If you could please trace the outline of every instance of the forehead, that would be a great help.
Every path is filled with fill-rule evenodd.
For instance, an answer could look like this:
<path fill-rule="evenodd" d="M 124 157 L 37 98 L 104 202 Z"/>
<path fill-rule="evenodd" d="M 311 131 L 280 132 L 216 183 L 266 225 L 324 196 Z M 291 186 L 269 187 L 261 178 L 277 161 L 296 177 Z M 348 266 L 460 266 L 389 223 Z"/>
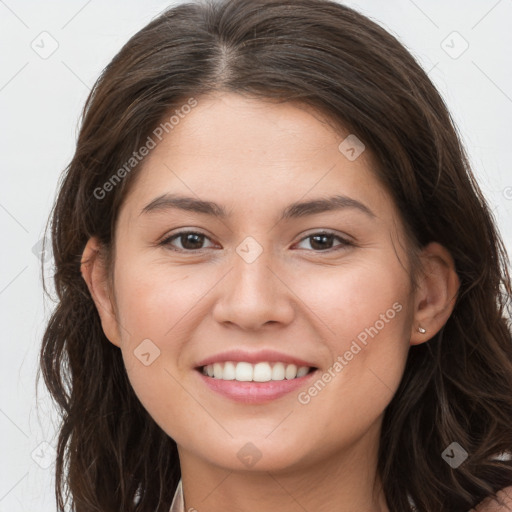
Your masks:
<path fill-rule="evenodd" d="M 136 181 L 124 203 L 141 206 L 164 192 L 178 192 L 226 203 L 230 206 L 238 201 L 240 206 L 264 207 L 268 209 L 277 208 L 296 201 L 302 197 L 341 193 L 377 206 L 393 209 L 392 201 L 373 173 L 374 159 L 367 148 L 355 159 L 348 159 L 343 143 L 352 134 L 340 127 L 334 127 L 333 122 L 310 106 L 298 103 L 279 103 L 246 97 L 232 93 L 218 93 L 197 98 L 197 105 L 179 118 L 151 151 L 141 164 Z"/>

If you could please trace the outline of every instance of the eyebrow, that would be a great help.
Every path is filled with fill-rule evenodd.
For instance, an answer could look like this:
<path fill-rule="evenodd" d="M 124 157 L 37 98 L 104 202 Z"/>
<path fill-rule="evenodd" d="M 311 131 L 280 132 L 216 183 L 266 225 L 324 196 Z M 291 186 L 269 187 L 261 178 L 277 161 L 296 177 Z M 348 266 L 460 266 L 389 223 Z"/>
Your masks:
<path fill-rule="evenodd" d="M 299 218 L 320 213 L 345 209 L 354 209 L 363 213 L 371 218 L 376 218 L 375 214 L 368 206 L 357 200 L 344 195 L 336 195 L 326 198 L 319 198 L 308 201 L 296 202 L 289 205 L 284 209 L 280 220 L 284 220 L 292 218 Z M 226 219 L 230 215 L 225 208 L 215 202 L 202 200 L 192 197 L 184 196 L 176 194 L 164 194 L 154 199 L 141 210 L 140 215 L 156 212 L 166 211 L 169 209 L 178 209 L 208 215 L 222 219 Z"/>

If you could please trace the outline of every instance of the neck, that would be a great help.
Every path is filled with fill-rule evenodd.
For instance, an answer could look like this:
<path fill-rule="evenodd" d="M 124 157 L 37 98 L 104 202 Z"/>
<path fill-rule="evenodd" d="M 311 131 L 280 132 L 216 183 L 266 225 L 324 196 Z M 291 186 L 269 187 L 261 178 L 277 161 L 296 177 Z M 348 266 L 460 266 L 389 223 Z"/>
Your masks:
<path fill-rule="evenodd" d="M 236 510 L 242 512 L 259 512 L 263 510 L 277 510 L 284 512 L 312 511 L 319 512 L 361 512 L 389 512 L 377 470 L 378 437 L 380 430 L 380 424 L 373 426 L 367 433 L 349 448 L 320 457 L 313 463 L 301 462 L 294 467 L 277 470 L 261 471 L 241 471 L 215 466 L 179 447 L 185 505 L 185 510 L 207 510 L 211 512 L 222 512 L 226 510 Z"/>

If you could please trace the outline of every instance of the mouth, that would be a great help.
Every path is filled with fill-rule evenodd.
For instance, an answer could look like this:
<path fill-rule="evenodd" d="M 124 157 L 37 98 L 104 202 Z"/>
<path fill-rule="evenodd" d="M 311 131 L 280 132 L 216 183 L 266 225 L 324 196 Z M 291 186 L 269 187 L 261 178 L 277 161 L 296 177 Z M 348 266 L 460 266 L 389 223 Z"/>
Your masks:
<path fill-rule="evenodd" d="M 283 397 L 293 395 L 292 391 L 297 391 L 310 383 L 320 368 L 313 365 L 311 360 L 298 358 L 294 355 L 269 349 L 262 349 L 256 352 L 238 349 L 233 349 L 218 354 L 209 356 L 202 360 L 197 362 L 194 369 L 200 383 L 216 395 L 243 404 L 265 404 Z"/>
<path fill-rule="evenodd" d="M 240 404 L 251 405 L 264 405 L 281 398 L 292 396 L 302 388 L 308 385 L 318 372 L 318 368 L 310 366 L 300 366 L 291 363 L 275 362 L 264 362 L 251 363 L 243 361 L 228 361 L 224 362 L 217 362 L 197 367 L 195 372 L 204 385 L 216 395 Z"/>
<path fill-rule="evenodd" d="M 300 379 L 317 370 L 317 367 L 305 366 L 299 366 L 292 363 L 278 362 L 264 362 L 252 363 L 241 361 L 225 361 L 205 365 L 195 368 L 203 375 L 210 378 L 227 381 L 250 382 L 260 382 L 279 381 Z"/>

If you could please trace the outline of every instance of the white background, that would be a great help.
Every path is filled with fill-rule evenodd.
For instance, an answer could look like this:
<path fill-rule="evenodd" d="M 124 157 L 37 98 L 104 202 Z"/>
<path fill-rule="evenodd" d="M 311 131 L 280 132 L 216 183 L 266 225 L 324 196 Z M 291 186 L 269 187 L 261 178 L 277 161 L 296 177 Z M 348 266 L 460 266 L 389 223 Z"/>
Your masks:
<path fill-rule="evenodd" d="M 104 67 L 131 36 L 170 4 L 163 1 L 48 1 L 0 0 L 0 124 L 1 185 L 0 190 L 1 261 L 0 288 L 1 332 L 0 385 L 0 512 L 35 511 L 54 512 L 52 448 L 56 444 L 55 427 L 50 420 L 51 405 L 42 385 L 38 403 L 34 392 L 37 361 L 45 321 L 52 306 L 43 300 L 39 261 L 32 249 L 40 240 L 53 201 L 59 177 L 73 155 L 79 115 L 90 88 Z M 492 207 L 508 249 L 512 250 L 512 187 L 512 69 L 509 51 L 512 46 L 512 0 L 441 1 L 411 0 L 361 0 L 346 2 L 390 30 L 418 59 L 444 97 L 459 128 L 479 182 Z M 39 36 L 45 30 L 58 42 L 58 49 L 45 60 L 32 49 L 31 44 L 52 48 L 49 36 Z M 463 49 L 464 39 L 470 47 L 457 58 L 452 58 Z"/>

